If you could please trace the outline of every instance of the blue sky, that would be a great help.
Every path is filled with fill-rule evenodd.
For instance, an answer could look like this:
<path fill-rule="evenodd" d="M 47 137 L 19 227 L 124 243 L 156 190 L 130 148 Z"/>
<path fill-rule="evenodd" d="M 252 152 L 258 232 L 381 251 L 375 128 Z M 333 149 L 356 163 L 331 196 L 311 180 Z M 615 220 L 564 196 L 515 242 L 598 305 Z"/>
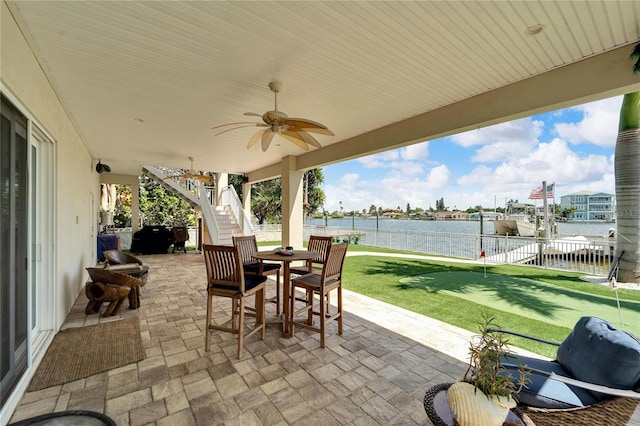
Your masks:
<path fill-rule="evenodd" d="M 444 198 L 445 206 L 462 210 L 479 205 L 488 208 L 503 207 L 506 200 L 515 199 L 526 202 L 531 190 L 542 185 L 542 181 L 556 184 L 556 202 L 563 195 L 579 191 L 615 193 L 614 168 L 614 154 L 622 96 L 599 101 L 479 129 L 329 166 L 323 168 L 325 181 L 322 187 L 327 197 L 324 208 L 331 212 L 339 210 L 341 200 L 344 211 L 367 209 L 373 204 L 379 207 L 405 209 L 407 205 L 424 208 L 435 207 L 435 201 Z"/>

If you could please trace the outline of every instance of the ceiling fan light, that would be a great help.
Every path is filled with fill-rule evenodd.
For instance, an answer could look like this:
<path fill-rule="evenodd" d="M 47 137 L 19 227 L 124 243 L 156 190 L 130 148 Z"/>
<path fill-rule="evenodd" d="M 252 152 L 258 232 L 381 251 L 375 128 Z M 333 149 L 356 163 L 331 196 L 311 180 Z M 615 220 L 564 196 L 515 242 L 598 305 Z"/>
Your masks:
<path fill-rule="evenodd" d="M 544 29 L 546 27 L 542 24 L 536 24 L 528 27 L 527 28 L 525 32 L 527 36 L 528 35 L 532 36 L 540 34 Z"/>
<path fill-rule="evenodd" d="M 273 81 L 269 83 L 269 87 L 272 92 L 277 92 L 281 91 L 282 87 L 282 83 L 277 81 Z"/>

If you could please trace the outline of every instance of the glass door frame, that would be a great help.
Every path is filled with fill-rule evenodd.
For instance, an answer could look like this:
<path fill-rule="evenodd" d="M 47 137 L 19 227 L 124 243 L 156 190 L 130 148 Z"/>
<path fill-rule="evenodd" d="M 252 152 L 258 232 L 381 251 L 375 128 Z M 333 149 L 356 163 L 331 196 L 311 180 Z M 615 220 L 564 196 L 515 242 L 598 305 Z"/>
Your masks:
<path fill-rule="evenodd" d="M 25 214 L 21 219 L 26 226 L 27 261 L 25 283 L 27 289 L 26 312 L 27 317 L 25 353 L 25 368 L 21 371 L 9 371 L 18 375 L 10 381 L 11 389 L 0 403 L 0 418 L 13 411 L 33 374 L 34 368 L 41 360 L 57 329 L 55 322 L 57 285 L 55 260 L 56 222 L 56 149 L 54 139 L 36 123 L 28 111 L 7 88 L 0 84 L 0 92 L 9 105 L 20 115 L 26 118 L 26 185 L 27 189 Z M 15 264 L 15 260 L 9 264 Z"/>

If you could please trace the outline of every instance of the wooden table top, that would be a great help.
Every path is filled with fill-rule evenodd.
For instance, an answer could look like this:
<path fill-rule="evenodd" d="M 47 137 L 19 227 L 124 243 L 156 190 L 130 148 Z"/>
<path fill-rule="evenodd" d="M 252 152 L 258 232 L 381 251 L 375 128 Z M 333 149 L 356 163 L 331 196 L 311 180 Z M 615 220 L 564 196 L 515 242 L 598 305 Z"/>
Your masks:
<path fill-rule="evenodd" d="M 319 256 L 319 253 L 309 251 L 305 250 L 295 250 L 290 253 L 292 254 L 285 254 L 272 250 L 268 250 L 266 251 L 259 251 L 251 255 L 255 258 L 260 260 L 279 261 L 290 262 L 288 261 L 305 260 L 312 259 Z"/>

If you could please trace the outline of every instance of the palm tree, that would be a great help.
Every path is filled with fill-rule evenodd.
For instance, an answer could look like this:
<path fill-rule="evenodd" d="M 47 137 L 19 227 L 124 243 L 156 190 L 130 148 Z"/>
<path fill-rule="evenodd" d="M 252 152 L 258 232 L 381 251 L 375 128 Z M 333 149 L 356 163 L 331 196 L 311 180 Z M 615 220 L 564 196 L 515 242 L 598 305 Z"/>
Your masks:
<path fill-rule="evenodd" d="M 624 95 L 620 113 L 619 131 L 616 143 L 615 154 L 615 172 L 617 215 L 617 232 L 616 259 L 619 259 L 618 280 L 622 282 L 640 283 L 640 169 L 638 165 L 640 161 L 640 92 L 633 92 Z M 630 56 L 635 62 L 633 69 L 634 74 L 640 73 L 640 43 L 635 46 Z"/>

